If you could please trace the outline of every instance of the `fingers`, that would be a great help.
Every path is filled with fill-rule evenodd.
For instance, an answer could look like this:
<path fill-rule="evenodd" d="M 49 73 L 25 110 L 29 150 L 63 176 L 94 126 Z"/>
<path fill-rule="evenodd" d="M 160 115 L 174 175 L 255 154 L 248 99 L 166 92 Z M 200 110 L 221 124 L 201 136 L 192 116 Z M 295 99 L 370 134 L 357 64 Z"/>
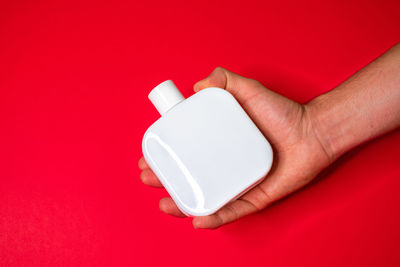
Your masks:
<path fill-rule="evenodd" d="M 138 165 L 139 167 L 142 171 L 140 175 L 140 178 L 144 184 L 154 187 L 163 187 L 163 186 L 159 180 L 149 167 L 144 158 L 145 157 L 141 157 L 139 160 Z M 160 210 L 170 215 L 177 217 L 188 217 L 182 213 L 171 198 L 167 197 L 160 200 L 159 205 Z"/>
<path fill-rule="evenodd" d="M 225 206 L 214 214 L 209 216 L 197 217 L 193 219 L 193 224 L 194 228 L 207 228 L 214 229 L 226 224 L 234 221 L 240 218 L 263 209 L 287 195 L 296 191 L 305 185 L 310 180 L 292 178 L 295 180 L 282 178 L 286 176 L 282 173 L 276 172 L 270 176 L 260 184 L 251 190 L 241 198 Z"/>
<path fill-rule="evenodd" d="M 242 217 L 255 212 L 262 209 L 273 202 L 260 188 L 256 187 L 240 199 L 237 200 L 227 205 L 212 215 L 195 217 L 192 222 L 194 228 L 205 228 L 214 229 L 219 227 L 223 225 L 234 221 Z M 159 204 L 160 210 L 170 215 L 177 217 L 187 217 L 179 209 L 175 203 L 171 198 L 168 197 L 161 199 Z"/>
<path fill-rule="evenodd" d="M 163 186 L 159 180 L 156 176 L 152 171 L 151 169 L 147 168 L 148 169 L 144 169 L 140 175 L 140 179 L 141 179 L 143 183 L 149 186 L 161 188 Z"/>
<path fill-rule="evenodd" d="M 192 222 L 194 228 L 205 228 L 214 229 L 219 227 L 222 225 L 229 223 L 258 210 L 252 203 L 242 199 L 238 199 L 224 207 L 218 211 L 214 214 L 206 216 L 195 217 Z"/>
<path fill-rule="evenodd" d="M 149 168 L 148 164 L 147 163 L 144 158 L 145 157 L 141 157 L 138 162 L 138 167 L 142 170 Z"/>
<path fill-rule="evenodd" d="M 269 197 L 260 187 L 256 187 L 248 193 L 241 198 L 227 205 L 212 215 L 195 217 L 192 222 L 194 229 L 203 228 L 214 229 L 219 227 L 223 225 L 234 221 L 240 218 L 263 209 L 270 204 L 276 200 Z M 167 214 L 177 217 L 187 217 L 179 209 L 173 200 L 169 197 L 165 197 L 160 200 L 159 205 L 160 210 Z"/>
<path fill-rule="evenodd" d="M 171 198 L 167 197 L 160 199 L 159 206 L 160 210 L 166 213 L 167 214 L 177 217 L 188 217 L 182 213 L 179 209 L 175 203 Z"/>
<path fill-rule="evenodd" d="M 213 215 L 207 216 L 197 217 L 193 219 L 193 224 L 194 228 L 210 228 L 212 229 L 220 227 L 221 225 L 229 223 L 240 218 L 263 208 L 268 205 L 268 203 L 272 202 L 260 188 L 256 187 L 245 195 L 240 199 L 226 206 Z M 138 163 L 139 167 L 142 171 L 140 178 L 144 184 L 154 187 L 164 187 L 159 180 L 149 167 L 144 158 L 142 156 Z M 179 209 L 175 203 L 171 198 L 167 197 L 160 200 L 159 205 L 160 210 L 170 215 L 177 217 L 187 217 Z"/>
<path fill-rule="evenodd" d="M 227 205 L 218 211 L 214 214 L 209 216 L 198 217 L 194 218 L 193 223 L 194 228 L 205 228 L 214 229 L 219 227 L 223 225 L 234 221 L 240 218 L 263 209 L 274 201 L 259 185 L 247 193 L 241 198 Z"/>
<path fill-rule="evenodd" d="M 139 167 L 142 171 L 140 175 L 140 178 L 144 184 L 154 187 L 163 187 L 163 186 L 159 180 L 149 167 L 144 158 L 140 158 L 138 163 Z M 171 198 L 167 197 L 160 200 L 159 205 L 160 210 L 170 215 L 177 217 L 186 217 L 179 209 Z"/>
<path fill-rule="evenodd" d="M 197 92 L 203 89 L 210 87 L 218 87 L 224 89 L 225 89 L 226 85 L 226 78 L 225 69 L 221 68 L 222 67 L 217 67 L 208 77 L 202 80 L 201 80 L 194 85 L 194 91 Z"/>
<path fill-rule="evenodd" d="M 139 160 L 138 164 L 140 169 L 142 169 L 142 173 L 140 174 L 140 178 L 144 184 L 148 185 L 149 186 L 162 188 L 163 186 L 159 180 L 149 167 L 145 161 L 143 157 Z M 171 198 L 167 197 L 160 200 L 159 205 L 160 210 L 170 215 L 177 217 L 186 217 L 179 209 Z"/>
<path fill-rule="evenodd" d="M 163 187 L 163 186 L 159 180 L 149 167 L 144 158 L 145 157 L 141 157 L 139 160 L 138 165 L 142 172 L 140 175 L 140 179 L 141 179 L 143 183 L 149 186 L 156 187 Z"/>

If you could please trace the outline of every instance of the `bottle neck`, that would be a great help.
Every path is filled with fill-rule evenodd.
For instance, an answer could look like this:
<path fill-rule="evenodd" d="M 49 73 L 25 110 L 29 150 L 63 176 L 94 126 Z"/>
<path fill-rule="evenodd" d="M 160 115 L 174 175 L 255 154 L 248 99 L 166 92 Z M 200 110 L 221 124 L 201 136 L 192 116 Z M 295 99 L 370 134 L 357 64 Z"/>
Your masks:
<path fill-rule="evenodd" d="M 157 86 L 150 92 L 148 96 L 150 100 L 155 107 L 162 116 L 164 114 L 174 106 L 179 103 L 185 99 L 172 80 L 167 80 Z"/>

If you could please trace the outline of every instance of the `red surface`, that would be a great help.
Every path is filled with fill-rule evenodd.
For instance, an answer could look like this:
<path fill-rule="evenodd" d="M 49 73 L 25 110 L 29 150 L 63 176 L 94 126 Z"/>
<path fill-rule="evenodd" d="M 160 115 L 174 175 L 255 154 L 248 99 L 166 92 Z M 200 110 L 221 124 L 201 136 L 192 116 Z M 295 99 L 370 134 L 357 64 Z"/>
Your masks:
<path fill-rule="evenodd" d="M 137 161 L 141 155 L 141 138 L 147 127 L 159 117 L 146 97 L 152 87 L 166 79 L 173 79 L 188 97 L 193 84 L 210 73 L 215 66 L 223 66 L 233 71 L 259 80 L 272 89 L 293 99 L 304 102 L 334 87 L 400 40 L 400 1 L 332 1 L 195 1 L 139 1 L 88 2 L 84 1 L 2 1 L 0 5 L 0 266 L 301 266 L 399 266 L 400 211 L 400 130 L 367 144 L 348 154 L 319 177 L 318 181 L 266 210 L 214 231 L 193 229 L 189 219 L 175 219 L 158 211 L 158 199 L 166 194 L 165 190 L 148 188 L 140 183 Z"/>

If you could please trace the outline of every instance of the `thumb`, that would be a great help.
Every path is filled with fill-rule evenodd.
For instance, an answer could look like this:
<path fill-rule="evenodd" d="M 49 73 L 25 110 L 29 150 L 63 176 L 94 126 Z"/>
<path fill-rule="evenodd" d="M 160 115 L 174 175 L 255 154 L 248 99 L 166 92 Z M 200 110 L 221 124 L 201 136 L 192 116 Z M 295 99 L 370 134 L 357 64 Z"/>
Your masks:
<path fill-rule="evenodd" d="M 213 71 L 208 77 L 198 82 L 194 86 L 194 91 L 197 92 L 203 89 L 210 87 L 218 87 L 226 90 L 232 94 L 243 106 L 246 106 L 247 102 L 256 95 L 261 93 L 265 93 L 265 88 L 262 84 L 255 80 L 243 77 L 239 75 L 225 69 L 226 68 L 218 67 L 213 70 Z"/>
<path fill-rule="evenodd" d="M 197 92 L 203 89 L 210 87 L 216 87 L 220 88 L 225 89 L 226 85 L 227 75 L 226 73 L 229 72 L 229 71 L 221 67 L 216 67 L 208 77 L 201 80 L 197 82 L 194 86 L 194 91 Z"/>

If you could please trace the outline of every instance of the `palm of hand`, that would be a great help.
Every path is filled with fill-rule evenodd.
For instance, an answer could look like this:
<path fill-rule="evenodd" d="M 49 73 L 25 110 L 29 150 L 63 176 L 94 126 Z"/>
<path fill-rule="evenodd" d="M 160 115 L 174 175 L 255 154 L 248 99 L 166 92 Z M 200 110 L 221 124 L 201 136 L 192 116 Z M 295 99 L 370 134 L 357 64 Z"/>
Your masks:
<path fill-rule="evenodd" d="M 197 83 L 194 87 L 195 91 L 213 86 L 223 88 L 232 93 L 270 142 L 274 149 L 274 161 L 272 169 L 264 181 L 237 200 L 225 206 L 213 215 L 194 218 L 193 222 L 194 228 L 216 228 L 251 213 L 263 209 L 275 201 L 299 189 L 310 181 L 324 168 L 331 162 L 331 158 L 319 141 L 313 129 L 312 122 L 312 116 L 306 107 L 288 99 L 269 90 L 256 81 L 242 77 L 218 67 L 209 77 Z M 139 162 L 139 166 L 142 170 L 141 178 L 144 183 L 153 186 L 162 186 L 142 158 Z M 169 214 L 180 217 L 184 216 L 169 197 L 160 200 L 160 209 Z"/>

